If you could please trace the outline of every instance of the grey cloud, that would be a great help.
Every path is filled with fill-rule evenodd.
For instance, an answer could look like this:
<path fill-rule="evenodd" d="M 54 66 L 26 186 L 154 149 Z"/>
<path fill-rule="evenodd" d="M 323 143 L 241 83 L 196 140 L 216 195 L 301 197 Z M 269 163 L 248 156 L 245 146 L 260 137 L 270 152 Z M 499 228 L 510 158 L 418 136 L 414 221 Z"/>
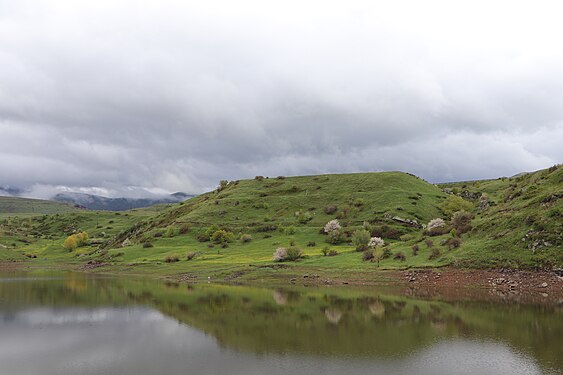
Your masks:
<path fill-rule="evenodd" d="M 169 2 L 166 7 L 157 1 L 133 2 L 0 1 L 0 159 L 0 184 L 107 188 L 114 191 L 130 186 L 198 192 L 214 186 L 220 178 L 235 179 L 263 175 L 390 170 L 408 171 L 433 181 L 492 177 L 545 167 L 561 161 L 563 153 L 555 141 L 563 134 L 563 54 L 557 46 L 562 27 L 555 24 L 556 2 L 543 10 L 516 5 L 508 16 L 503 6 L 477 2 L 463 12 L 441 2 L 429 2 L 422 7 L 414 1 L 391 5 L 360 1 L 348 3 L 310 2 L 259 3 L 251 1 Z M 491 15 L 502 16 L 503 24 L 491 22 Z M 521 30 L 523 22 L 535 26 Z"/>

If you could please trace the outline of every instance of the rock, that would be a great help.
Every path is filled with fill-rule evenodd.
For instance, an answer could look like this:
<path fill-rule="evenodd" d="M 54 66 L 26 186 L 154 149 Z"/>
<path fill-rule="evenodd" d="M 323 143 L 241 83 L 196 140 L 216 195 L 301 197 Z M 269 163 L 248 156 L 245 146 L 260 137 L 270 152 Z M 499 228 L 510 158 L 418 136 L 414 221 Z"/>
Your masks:
<path fill-rule="evenodd" d="M 501 285 L 506 282 L 506 279 L 504 278 L 495 278 L 497 279 L 493 279 L 493 283 L 497 285 Z"/>
<path fill-rule="evenodd" d="M 124 240 L 121 245 L 122 247 L 126 247 L 131 245 L 131 242 L 128 238 Z"/>
<path fill-rule="evenodd" d="M 544 282 L 539 286 L 543 288 L 549 287 L 548 286 L 547 282 Z"/>

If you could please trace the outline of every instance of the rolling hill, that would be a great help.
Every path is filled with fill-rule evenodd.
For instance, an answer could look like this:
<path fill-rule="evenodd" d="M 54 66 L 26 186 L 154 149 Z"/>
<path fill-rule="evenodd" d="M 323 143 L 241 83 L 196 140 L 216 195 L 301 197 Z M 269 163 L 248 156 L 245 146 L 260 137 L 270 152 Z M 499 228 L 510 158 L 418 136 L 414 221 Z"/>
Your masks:
<path fill-rule="evenodd" d="M 57 214 L 77 211 L 78 209 L 72 205 L 64 203 L 56 202 L 45 200 L 33 199 L 16 197 L 0 196 L 0 216 L 27 215 Z"/>
<path fill-rule="evenodd" d="M 265 279 L 309 272 L 319 276 L 365 279 L 376 277 L 378 269 L 399 269 L 450 265 L 468 268 L 562 269 L 563 265 L 562 236 L 562 198 L 563 167 L 555 166 L 549 169 L 510 178 L 434 185 L 407 173 L 393 172 L 266 178 L 258 176 L 254 179 L 224 182 L 215 190 L 180 203 L 121 213 L 105 212 L 83 212 L 41 217 L 22 224 L 16 220 L 0 222 L 0 229 L 13 235 L 4 243 L 15 243 L 10 254 L 24 254 L 47 258 L 53 263 L 94 263 L 102 270 L 160 275 L 187 274 L 193 277 Z M 383 238 L 385 254 L 378 262 L 362 261 L 362 253 L 356 251 L 354 232 L 366 228 L 370 235 Z M 61 246 L 66 236 L 78 231 L 87 231 L 93 240 L 90 246 L 81 247 L 69 253 Z M 304 256 L 297 262 L 275 263 L 271 255 L 280 247 L 298 247 Z M 456 225 L 446 205 L 453 202 L 468 211 L 469 223 L 462 228 Z M 342 227 L 337 241 L 328 238 L 323 229 L 327 221 L 337 219 Z M 424 227 L 431 219 L 445 219 L 441 233 L 429 233 Z M 16 240 L 23 237 L 27 241 L 23 250 Z"/>

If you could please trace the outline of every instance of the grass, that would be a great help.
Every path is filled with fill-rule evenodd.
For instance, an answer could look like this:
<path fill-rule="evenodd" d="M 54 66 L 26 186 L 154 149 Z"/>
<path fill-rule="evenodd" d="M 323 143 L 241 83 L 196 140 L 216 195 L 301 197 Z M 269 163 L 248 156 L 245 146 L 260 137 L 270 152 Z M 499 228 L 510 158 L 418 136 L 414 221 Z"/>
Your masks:
<path fill-rule="evenodd" d="M 120 213 L 85 211 L 25 218 L 11 217 L 0 222 L 0 255 L 0 260 L 25 260 L 38 267 L 54 267 L 61 264 L 82 265 L 89 261 L 103 262 L 102 271 L 160 275 L 189 274 L 202 279 L 229 279 L 234 277 L 251 282 L 266 281 L 273 277 L 293 277 L 311 273 L 324 277 L 358 280 L 376 278 L 378 270 L 450 266 L 474 268 L 506 267 L 515 268 L 563 268 L 561 245 L 562 219 L 561 190 L 563 170 L 560 166 L 516 178 L 444 184 L 438 187 L 408 174 L 397 172 L 310 176 L 244 180 L 230 182 L 219 191 L 210 192 L 178 204 L 129 211 Z M 442 243 L 451 237 L 450 233 L 431 238 L 441 255 L 430 260 L 431 250 L 423 243 L 427 237 L 420 228 L 398 221 L 397 217 L 425 223 L 436 217 L 448 219 L 439 207 L 448 195 L 443 188 L 456 190 L 462 196 L 485 194 L 489 195 L 490 207 L 482 211 L 478 209 L 479 199 L 470 200 L 476 216 L 472 223 L 474 229 L 461 236 L 461 246 L 450 250 Z M 350 234 L 366 222 L 377 228 L 386 228 L 384 239 L 393 255 L 402 252 L 407 258 L 403 261 L 392 256 L 378 263 L 362 261 L 362 254 L 356 251 L 349 238 L 339 245 L 327 245 L 327 236 L 320 233 L 325 223 L 337 217 L 343 227 L 343 231 Z M 225 248 L 213 243 L 197 241 L 198 234 L 213 225 L 233 233 L 234 240 Z M 61 246 L 66 236 L 78 230 L 88 232 L 95 244 L 69 253 Z M 288 247 L 293 244 L 302 249 L 305 258 L 295 262 L 274 263 L 271 256 L 278 246 Z M 326 246 L 339 253 L 335 256 L 323 256 L 321 249 Z M 167 263 L 165 259 L 176 254 L 180 261 Z M 199 254 L 188 262 L 186 256 L 190 251 Z M 418 244 L 418 255 L 413 257 L 411 247 Z M 336 206 L 337 210 L 326 214 L 325 207 Z M 253 238 L 246 243 L 241 239 L 246 234 Z M 143 242 L 150 242 L 154 247 L 143 247 Z M 129 242 L 130 246 L 121 247 L 124 242 Z M 306 246 L 315 241 L 316 246 Z M 30 259 L 29 253 L 38 257 Z"/>
<path fill-rule="evenodd" d="M 8 197 L 0 196 L 0 219 L 4 217 L 22 216 L 25 217 L 48 214 L 58 214 L 78 211 L 79 210 L 71 205 L 63 203 L 45 200 L 33 199 L 14 197 Z"/>

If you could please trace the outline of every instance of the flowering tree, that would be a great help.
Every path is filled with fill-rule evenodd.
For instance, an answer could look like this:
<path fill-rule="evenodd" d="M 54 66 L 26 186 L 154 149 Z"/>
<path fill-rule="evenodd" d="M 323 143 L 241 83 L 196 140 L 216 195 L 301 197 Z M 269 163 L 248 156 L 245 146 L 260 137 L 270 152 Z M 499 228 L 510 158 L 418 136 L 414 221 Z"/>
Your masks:
<path fill-rule="evenodd" d="M 330 221 L 325 225 L 324 230 L 324 232 L 327 233 L 327 234 L 341 229 L 341 227 L 338 221 L 338 220 L 335 219 Z"/>
<path fill-rule="evenodd" d="M 446 224 L 444 220 L 440 218 L 435 218 L 430 221 L 427 226 L 428 233 L 433 234 L 440 234 L 442 229 L 445 228 Z"/>
<path fill-rule="evenodd" d="M 281 262 L 285 260 L 287 257 L 287 249 L 283 247 L 279 247 L 281 248 L 277 248 L 273 255 L 273 260 L 277 262 Z"/>
<path fill-rule="evenodd" d="M 372 237 L 369 242 L 368 246 L 372 248 L 374 248 L 379 246 L 383 246 L 385 243 L 383 239 L 379 237 Z"/>

